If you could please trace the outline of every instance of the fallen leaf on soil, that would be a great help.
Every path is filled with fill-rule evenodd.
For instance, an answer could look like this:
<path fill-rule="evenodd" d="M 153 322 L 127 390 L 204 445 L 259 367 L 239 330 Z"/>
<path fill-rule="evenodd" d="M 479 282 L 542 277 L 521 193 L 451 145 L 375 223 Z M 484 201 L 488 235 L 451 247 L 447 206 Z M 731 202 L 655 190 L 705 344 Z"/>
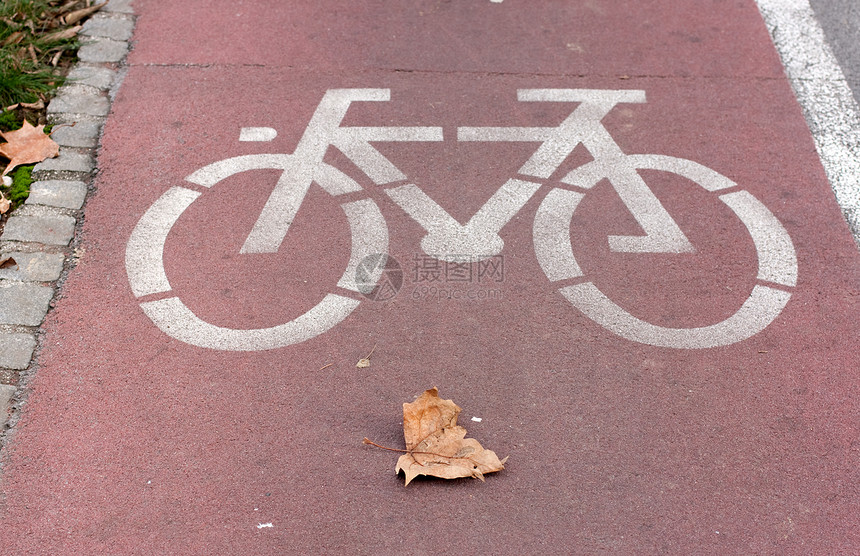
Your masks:
<path fill-rule="evenodd" d="M 45 108 L 44 101 L 40 99 L 36 102 L 32 103 L 19 103 L 20 107 L 29 109 L 34 110 L 40 110 Z"/>
<path fill-rule="evenodd" d="M 43 36 L 42 40 L 46 42 L 52 42 L 61 40 L 74 38 L 82 28 L 82 26 L 76 26 L 68 28 Z"/>
<path fill-rule="evenodd" d="M 11 207 L 11 201 L 5 197 L 1 191 L 0 194 L 0 215 L 7 213 Z"/>
<path fill-rule="evenodd" d="M 17 268 L 17 263 L 13 257 L 9 256 L 0 256 L 0 269 Z"/>
<path fill-rule="evenodd" d="M 0 155 L 11 160 L 1 175 L 5 175 L 19 165 L 37 163 L 49 158 L 56 157 L 59 153 L 59 145 L 43 132 L 45 125 L 35 127 L 25 120 L 22 127 L 18 130 L 0 133 L 0 135 L 8 142 L 0 145 Z"/>
<path fill-rule="evenodd" d="M 24 34 L 20 31 L 16 31 L 11 34 L 2 42 L 2 46 L 6 46 L 14 44 L 18 44 L 24 38 Z"/>
<path fill-rule="evenodd" d="M 443 400 L 438 395 L 438 391 L 435 387 L 426 391 L 413 402 L 403 404 L 403 420 L 406 451 L 398 460 L 395 471 L 405 473 L 405 486 L 420 474 L 448 479 L 474 477 L 483 481 L 484 474 L 502 470 L 507 457 L 500 460 L 493 451 L 484 449 L 478 441 L 472 438 L 466 439 L 467 430 L 456 423 L 461 410 L 452 400 Z M 379 446 L 365 438 L 364 443 Z"/>

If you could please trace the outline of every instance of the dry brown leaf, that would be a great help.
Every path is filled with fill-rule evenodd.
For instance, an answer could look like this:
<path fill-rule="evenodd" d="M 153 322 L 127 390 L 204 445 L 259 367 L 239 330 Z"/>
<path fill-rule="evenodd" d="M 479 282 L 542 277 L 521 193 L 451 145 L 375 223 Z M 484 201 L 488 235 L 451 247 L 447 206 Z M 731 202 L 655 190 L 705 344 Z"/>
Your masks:
<path fill-rule="evenodd" d="M 3 176 L 19 165 L 37 163 L 49 158 L 56 157 L 59 153 L 59 145 L 43 132 L 45 125 L 34 127 L 25 120 L 22 127 L 18 130 L 6 132 L 0 132 L 1 136 L 8 142 L 0 145 L 0 155 L 11 160 L 2 173 Z"/>
<path fill-rule="evenodd" d="M 65 16 L 64 20 L 66 25 L 72 25 L 94 13 L 107 4 L 107 2 L 102 2 L 102 3 L 94 5 L 90 7 L 74 11 Z"/>
<path fill-rule="evenodd" d="M 0 192 L 0 215 L 4 214 L 10 210 L 11 206 L 11 201 L 5 197 L 1 190 Z"/>
<path fill-rule="evenodd" d="M 13 257 L 9 256 L 4 256 L 0 255 L 0 269 L 4 269 L 17 268 L 17 263 Z"/>
<path fill-rule="evenodd" d="M 420 474 L 448 479 L 474 477 L 483 481 L 483 475 L 504 469 L 504 463 L 507 459 L 500 460 L 493 451 L 484 449 L 477 440 L 464 438 L 468 431 L 456 423 L 461 410 L 452 400 L 444 400 L 439 397 L 437 387 L 426 391 L 413 402 L 403 404 L 403 423 L 407 452 L 399 458 L 396 467 L 396 472 L 405 471 L 405 485 Z"/>
<path fill-rule="evenodd" d="M 11 34 L 2 42 L 2 46 L 6 46 L 20 43 L 24 38 L 24 34 L 20 31 L 16 31 Z"/>
<path fill-rule="evenodd" d="M 82 28 L 82 26 L 76 26 L 57 31 L 44 36 L 42 40 L 46 42 L 50 42 L 74 38 L 77 34 Z"/>
<path fill-rule="evenodd" d="M 70 10 L 77 5 L 79 0 L 72 0 L 62 5 L 57 11 L 57 12 L 61 14 Z"/>

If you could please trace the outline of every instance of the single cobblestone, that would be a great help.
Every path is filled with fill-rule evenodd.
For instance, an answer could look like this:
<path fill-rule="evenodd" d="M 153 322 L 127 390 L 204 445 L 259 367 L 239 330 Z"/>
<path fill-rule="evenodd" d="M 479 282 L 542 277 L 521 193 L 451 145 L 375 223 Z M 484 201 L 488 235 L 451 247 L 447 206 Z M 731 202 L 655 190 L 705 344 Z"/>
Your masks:
<path fill-rule="evenodd" d="M 128 51 L 128 43 L 124 41 L 117 41 L 105 38 L 97 38 L 83 44 L 78 51 L 78 59 L 84 62 L 97 63 L 118 63 L 125 57 Z"/>
<path fill-rule="evenodd" d="M 110 109 L 110 104 L 109 99 L 99 93 L 98 89 L 90 87 L 78 85 L 66 86 L 60 88 L 57 95 L 50 103 L 47 110 L 47 114 L 62 113 L 68 113 L 85 114 L 95 116 L 103 116 L 107 115 Z"/>
<path fill-rule="evenodd" d="M 0 333 L 0 367 L 16 370 L 22 370 L 28 367 L 37 343 L 34 335 L 25 333 Z M 0 400 L 0 405 L 2 405 L 2 400 Z"/>
<path fill-rule="evenodd" d="M 52 135 L 52 139 L 62 147 L 93 148 L 97 146 L 101 125 L 95 122 L 83 121 L 77 121 L 74 126 L 55 126 Z"/>
<path fill-rule="evenodd" d="M 116 75 L 115 71 L 108 68 L 93 66 L 86 66 L 78 65 L 69 72 L 66 82 L 70 84 L 75 84 L 91 86 L 101 90 L 108 90 L 112 85 Z"/>
<path fill-rule="evenodd" d="M 52 180 L 34 182 L 31 186 L 30 194 L 25 203 L 31 205 L 42 205 L 61 208 L 76 209 L 81 209 L 87 193 L 87 185 L 80 181 Z"/>
<path fill-rule="evenodd" d="M 59 157 L 46 159 L 46 160 L 36 165 L 33 172 L 47 171 L 64 171 L 88 173 L 94 170 L 95 166 L 93 159 L 90 155 L 70 152 L 61 152 Z"/>
<path fill-rule="evenodd" d="M 42 286 L 34 284 L 0 281 L 0 324 L 5 324 L 27 326 L 39 326 L 43 321 L 54 293 L 53 288 L 48 286 Z"/>
<path fill-rule="evenodd" d="M 13 251 L 3 253 L 3 257 L 10 256 L 16 263 L 15 267 L 0 269 L 0 279 L 40 282 L 50 282 L 59 279 L 63 269 L 64 255 L 60 253 L 44 253 L 40 252 L 28 253 Z"/>
<path fill-rule="evenodd" d="M 133 10 L 131 6 L 133 0 L 111 0 L 102 10 L 106 12 L 119 13 L 129 14 L 133 14 Z"/>
<path fill-rule="evenodd" d="M 7 385 L 0 385 L 0 428 L 2 428 L 6 423 L 9 417 L 10 402 L 16 391 L 15 387 Z"/>
<path fill-rule="evenodd" d="M 13 215 L 8 220 L 0 240 L 7 241 L 35 242 L 51 245 L 68 245 L 74 235 L 75 227 L 75 221 L 73 217 L 63 215 L 51 216 L 23 216 Z"/>
<path fill-rule="evenodd" d="M 80 32 L 81 35 L 90 36 L 103 37 L 119 41 L 127 41 L 131 38 L 134 24 L 132 20 L 106 16 L 103 14 L 97 14 L 85 22 Z"/>

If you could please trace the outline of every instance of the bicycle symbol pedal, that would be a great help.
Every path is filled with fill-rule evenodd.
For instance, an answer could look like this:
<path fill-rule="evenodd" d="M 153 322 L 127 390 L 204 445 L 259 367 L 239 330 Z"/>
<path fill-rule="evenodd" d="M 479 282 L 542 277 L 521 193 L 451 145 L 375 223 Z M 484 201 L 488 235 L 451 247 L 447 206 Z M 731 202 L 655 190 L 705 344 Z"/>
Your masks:
<path fill-rule="evenodd" d="M 695 162 L 670 156 L 624 153 L 600 121 L 619 103 L 645 103 L 644 90 L 523 89 L 516 92 L 520 102 L 565 102 L 578 104 L 559 125 L 551 127 L 458 127 L 458 142 L 536 142 L 540 145 L 517 172 L 520 177 L 508 179 L 465 224 L 461 224 L 416 184 L 395 185 L 408 179 L 372 142 L 442 142 L 442 127 L 364 127 L 341 125 L 351 103 L 390 101 L 389 89 L 335 89 L 326 91 L 293 153 L 244 155 L 213 162 L 184 178 L 206 191 L 232 175 L 258 169 L 281 169 L 281 175 L 239 253 L 277 253 L 313 182 L 334 198 L 364 190 L 353 178 L 322 159 L 331 145 L 345 155 L 376 185 L 387 186 L 384 193 L 427 231 L 420 244 L 427 255 L 482 261 L 502 253 L 505 244 L 498 232 L 516 215 L 580 144 L 595 158 L 561 177 L 562 186 L 550 188 L 538 207 L 533 226 L 533 242 L 538 263 L 551 282 L 562 282 L 559 293 L 591 320 L 625 339 L 650 345 L 682 349 L 698 349 L 729 345 L 757 334 L 775 320 L 787 304 L 797 280 L 796 252 L 787 231 L 765 205 L 724 175 Z M 575 257 L 569 228 L 582 198 L 599 182 L 607 179 L 645 234 L 640 236 L 608 236 L 611 251 L 629 253 L 695 253 L 694 246 L 640 175 L 638 170 L 656 170 L 680 175 L 718 197 L 747 228 L 758 256 L 757 284 L 739 310 L 721 322 L 697 328 L 668 328 L 640 320 L 609 299 L 593 282 L 587 281 Z M 341 202 L 353 243 L 346 269 L 336 285 L 342 292 L 328 293 L 316 306 L 289 322 L 274 327 L 246 330 L 217 326 L 201 320 L 175 295 L 140 303 L 145 314 L 165 333 L 188 344 L 215 349 L 244 351 L 273 349 L 300 343 L 330 330 L 353 312 L 361 302 L 348 292 L 367 294 L 386 272 L 395 272 L 386 266 L 389 232 L 383 213 L 371 198 Z M 173 225 L 202 193 L 188 187 L 174 186 L 153 203 L 140 219 L 127 243 L 126 266 L 132 291 L 138 299 L 172 292 L 163 264 L 164 244 Z M 239 141 L 270 141 L 278 134 L 273 128 L 243 128 Z"/>

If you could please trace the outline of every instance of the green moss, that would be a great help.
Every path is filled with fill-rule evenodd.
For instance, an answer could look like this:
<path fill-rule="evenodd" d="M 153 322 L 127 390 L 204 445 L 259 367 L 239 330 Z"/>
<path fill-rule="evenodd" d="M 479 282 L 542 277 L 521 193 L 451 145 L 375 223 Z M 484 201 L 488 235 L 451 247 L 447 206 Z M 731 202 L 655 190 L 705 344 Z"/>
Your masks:
<path fill-rule="evenodd" d="M 10 131 L 15 130 L 20 128 L 22 124 L 15 112 L 11 111 L 2 111 L 0 114 L 0 131 Z"/>
<path fill-rule="evenodd" d="M 29 197 L 30 187 L 33 181 L 31 174 L 34 166 L 32 165 L 18 167 L 11 174 L 13 182 L 9 187 L 0 187 L 5 195 L 12 203 L 12 209 L 17 208 Z"/>

